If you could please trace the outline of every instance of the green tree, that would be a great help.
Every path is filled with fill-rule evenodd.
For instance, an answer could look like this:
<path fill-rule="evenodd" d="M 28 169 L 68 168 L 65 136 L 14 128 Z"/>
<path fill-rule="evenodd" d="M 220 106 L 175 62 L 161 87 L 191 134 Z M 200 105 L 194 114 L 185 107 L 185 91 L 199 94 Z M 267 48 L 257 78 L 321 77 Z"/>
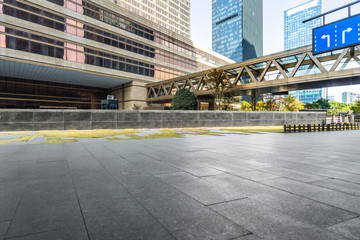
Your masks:
<path fill-rule="evenodd" d="M 298 111 L 305 108 L 303 102 L 299 101 L 294 95 L 287 95 L 289 96 L 285 97 L 285 105 L 282 109 L 282 111 Z"/>
<path fill-rule="evenodd" d="M 275 111 L 276 109 L 276 96 L 272 96 L 274 95 L 270 93 L 266 94 L 264 94 L 263 97 L 263 102 L 264 102 L 266 106 L 266 110 L 269 111 Z"/>
<path fill-rule="evenodd" d="M 262 101 L 258 101 L 256 104 L 256 111 L 266 111 L 266 104 Z"/>
<path fill-rule="evenodd" d="M 356 101 L 353 105 L 352 109 L 355 113 L 356 114 L 360 114 L 360 100 Z"/>
<path fill-rule="evenodd" d="M 331 109 L 331 104 L 330 104 L 328 99 L 321 98 L 316 101 L 317 102 L 311 103 L 307 103 L 305 107 L 308 109 Z"/>
<path fill-rule="evenodd" d="M 242 101 L 241 104 L 241 110 L 244 111 L 251 111 L 252 109 L 251 104 L 246 101 Z"/>
<path fill-rule="evenodd" d="M 259 110 L 258 110 L 258 106 L 257 103 L 261 101 L 263 104 L 263 96 L 259 94 L 255 91 L 252 91 L 252 93 L 250 103 L 252 110 L 252 111 L 261 111 Z"/>
<path fill-rule="evenodd" d="M 196 106 L 196 98 L 194 94 L 188 90 L 186 89 L 181 89 L 177 91 L 176 94 L 172 100 L 172 104 L 171 109 L 174 110 L 194 110 Z"/>
<path fill-rule="evenodd" d="M 353 104 L 349 104 L 345 103 L 335 102 L 332 101 L 330 102 L 329 103 L 331 107 L 331 109 L 342 109 L 352 107 Z"/>
<path fill-rule="evenodd" d="M 320 108 L 321 109 L 330 109 L 331 107 L 331 106 L 328 99 L 321 98 L 316 101 L 316 102 Z"/>
<path fill-rule="evenodd" d="M 213 69 L 207 76 L 206 83 L 209 84 L 214 91 L 215 109 L 221 110 L 223 105 L 224 107 L 225 105 L 225 111 L 228 107 L 230 105 L 224 101 L 227 101 L 225 94 L 226 91 L 233 87 L 229 80 L 227 75 L 223 70 L 217 69 Z"/>
<path fill-rule="evenodd" d="M 330 115 L 334 114 L 336 115 L 340 112 L 349 112 L 351 110 L 355 112 L 355 115 L 357 111 L 356 110 L 355 104 L 351 104 L 336 102 L 329 102 L 331 106 L 331 110 L 328 111 L 329 116 Z"/>

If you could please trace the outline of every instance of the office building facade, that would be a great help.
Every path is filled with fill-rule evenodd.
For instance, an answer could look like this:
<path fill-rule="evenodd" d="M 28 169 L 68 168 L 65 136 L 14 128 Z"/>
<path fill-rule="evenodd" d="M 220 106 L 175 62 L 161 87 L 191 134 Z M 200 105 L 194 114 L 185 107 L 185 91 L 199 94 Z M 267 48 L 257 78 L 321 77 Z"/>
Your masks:
<path fill-rule="evenodd" d="M 214 52 L 205 50 L 188 39 L 164 27 L 158 25 L 119 6 L 112 0 L 0 0 L 0 107 L 13 108 L 67 108 L 96 109 L 100 108 L 100 100 L 105 99 L 108 94 L 114 95 L 120 102 L 120 109 L 132 109 L 134 104 L 146 106 L 146 84 L 232 63 L 233 61 Z"/>
<path fill-rule="evenodd" d="M 327 98 L 329 101 L 330 102 L 335 102 L 335 96 L 328 96 Z"/>
<path fill-rule="evenodd" d="M 190 36 L 190 0 L 166 0 L 168 1 L 160 0 L 151 1 L 137 0 L 111 0 L 120 6 L 135 13 L 140 16 L 144 17 L 149 20 L 159 25 L 167 28 L 172 31 L 177 33 L 182 36 L 189 38 Z"/>
<path fill-rule="evenodd" d="M 306 103 L 315 102 L 319 99 L 321 98 L 328 99 L 328 89 L 326 88 L 323 88 L 319 89 L 310 89 L 298 91 L 293 91 L 289 93 L 293 95 L 297 98 L 302 102 L 305 104 Z"/>
<path fill-rule="evenodd" d="M 303 24 L 303 21 L 319 15 L 322 13 L 322 0 L 313 0 L 287 10 L 284 13 L 284 51 L 289 50 L 305 46 L 312 44 L 312 31 L 313 29 L 322 25 L 322 18 L 318 18 Z"/>
<path fill-rule="evenodd" d="M 263 56 L 263 4 L 262 0 L 212 0 L 212 50 L 221 54 L 237 62 L 239 62 L 258 57 Z"/>
<path fill-rule="evenodd" d="M 360 100 L 359 97 L 360 99 L 360 94 L 358 94 L 351 92 L 343 92 L 342 95 L 342 103 L 352 104 L 359 100 Z"/>
<path fill-rule="evenodd" d="M 322 25 L 322 18 L 318 18 L 307 23 L 303 23 L 303 21 L 319 15 L 322 13 L 322 0 L 313 0 L 287 10 L 284 13 L 284 49 L 289 50 L 313 44 L 312 43 L 312 29 L 313 29 Z M 314 102 L 320 98 L 324 98 L 327 94 L 327 89 L 319 88 L 317 89 L 313 89 L 297 91 L 291 91 L 290 94 L 292 94 L 305 104 L 305 103 Z"/>

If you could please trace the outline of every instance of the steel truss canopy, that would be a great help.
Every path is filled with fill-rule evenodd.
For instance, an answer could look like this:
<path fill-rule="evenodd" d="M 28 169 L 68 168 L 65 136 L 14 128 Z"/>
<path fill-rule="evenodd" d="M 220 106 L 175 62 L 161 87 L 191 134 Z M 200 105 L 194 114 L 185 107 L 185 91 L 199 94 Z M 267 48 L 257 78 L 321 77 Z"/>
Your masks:
<path fill-rule="evenodd" d="M 258 93 L 287 93 L 288 91 L 314 88 L 338 86 L 356 84 L 360 84 L 360 46 L 346 48 L 341 50 L 337 50 L 315 55 L 312 52 L 312 46 L 305 47 L 242 62 L 188 75 L 164 81 L 153 83 L 147 85 L 147 102 L 166 102 L 170 101 L 177 91 L 182 88 L 188 89 L 198 97 L 214 94 L 217 87 L 211 79 L 217 78 L 226 89 L 225 94 L 232 96 L 239 95 L 250 95 L 254 90 Z"/>

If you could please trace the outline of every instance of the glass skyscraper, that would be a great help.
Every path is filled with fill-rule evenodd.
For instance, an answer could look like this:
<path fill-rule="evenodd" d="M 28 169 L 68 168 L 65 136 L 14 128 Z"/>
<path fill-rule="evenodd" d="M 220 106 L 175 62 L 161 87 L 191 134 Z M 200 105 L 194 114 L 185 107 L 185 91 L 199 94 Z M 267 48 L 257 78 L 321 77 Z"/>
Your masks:
<path fill-rule="evenodd" d="M 320 15 L 322 12 L 322 0 L 312 0 L 312 1 L 305 3 L 293 8 L 289 9 L 284 12 L 284 49 L 288 50 L 297 48 L 312 44 L 312 29 L 318 27 L 322 25 L 322 18 L 318 18 L 303 24 L 303 21 L 316 16 Z"/>
<path fill-rule="evenodd" d="M 328 89 L 326 88 L 321 88 L 317 89 L 310 89 L 298 91 L 293 91 L 289 93 L 292 94 L 297 98 L 304 103 L 315 102 L 319 99 L 321 98 L 328 99 Z"/>
<path fill-rule="evenodd" d="M 303 24 L 303 21 L 316 16 L 320 15 L 322 12 L 322 0 L 313 0 L 287 10 L 284 13 L 284 49 L 287 50 L 293 49 L 313 44 L 312 43 L 312 29 L 313 29 L 322 25 L 322 18 L 318 18 Z M 327 89 L 318 88 L 320 89 L 311 89 L 307 90 L 295 91 L 289 92 L 292 94 L 304 103 L 313 102 L 317 101 L 320 98 L 327 98 Z"/>
<path fill-rule="evenodd" d="M 213 51 L 217 52 L 237 62 L 262 56 L 263 50 L 263 5 L 262 0 L 212 0 L 212 47 Z"/>

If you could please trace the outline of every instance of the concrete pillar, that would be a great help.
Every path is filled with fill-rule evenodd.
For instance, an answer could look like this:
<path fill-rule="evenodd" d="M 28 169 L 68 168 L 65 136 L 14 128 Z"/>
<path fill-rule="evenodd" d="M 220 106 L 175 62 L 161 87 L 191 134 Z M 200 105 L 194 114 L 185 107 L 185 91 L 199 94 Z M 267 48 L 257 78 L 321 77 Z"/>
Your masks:
<path fill-rule="evenodd" d="M 119 109 L 128 110 L 133 110 L 135 105 L 140 106 L 142 110 L 143 109 L 148 107 L 148 105 L 146 101 L 147 93 L 146 83 L 144 82 L 137 82 L 133 81 L 133 82 L 125 84 L 115 87 L 111 89 L 111 94 L 114 95 L 115 99 L 119 99 Z"/>

